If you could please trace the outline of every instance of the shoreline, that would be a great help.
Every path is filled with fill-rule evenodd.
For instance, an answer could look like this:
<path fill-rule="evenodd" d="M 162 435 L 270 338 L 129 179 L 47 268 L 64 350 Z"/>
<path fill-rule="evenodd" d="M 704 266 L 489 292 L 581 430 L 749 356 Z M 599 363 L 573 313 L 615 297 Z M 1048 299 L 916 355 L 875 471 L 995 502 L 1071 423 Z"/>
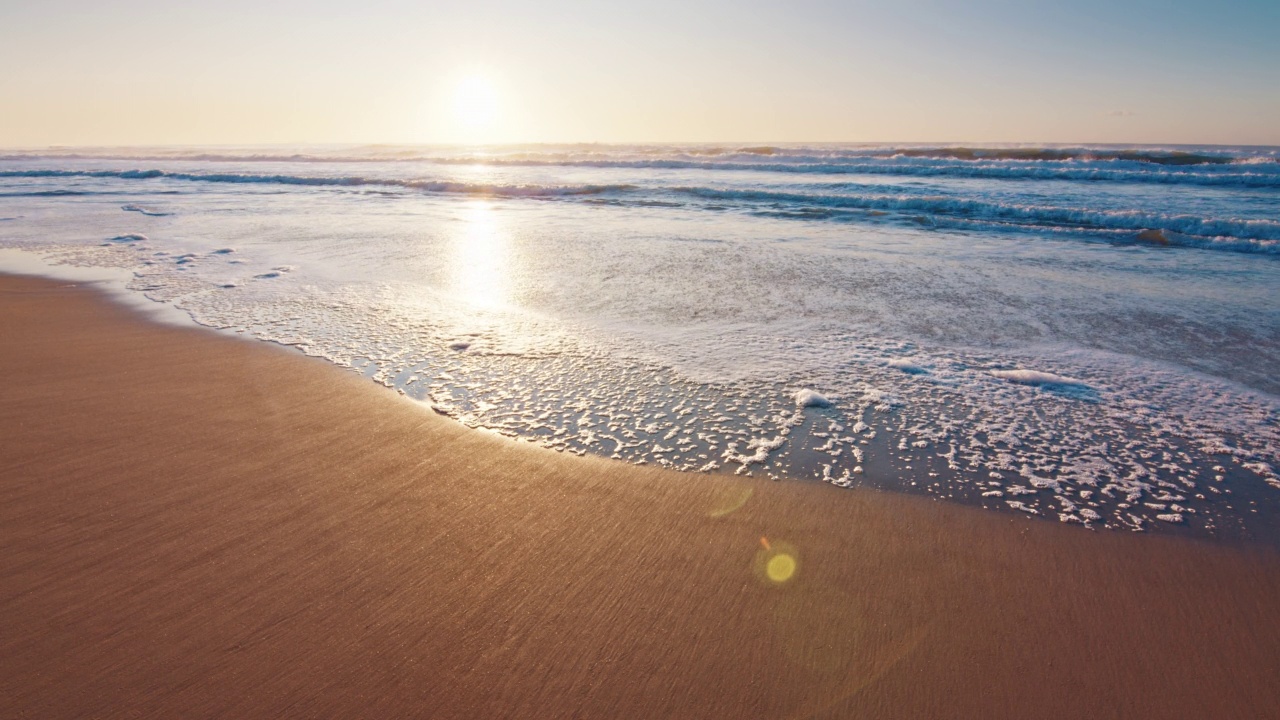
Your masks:
<path fill-rule="evenodd" d="M 723 384 L 686 377 L 679 363 L 664 363 L 644 353 L 594 359 L 576 346 L 553 347 L 548 356 L 503 338 L 541 336 L 526 328 L 463 322 L 448 333 L 419 317 L 412 302 L 373 306 L 284 301 L 293 293 L 264 289 L 260 304 L 237 302 L 226 285 L 194 285 L 176 291 L 151 278 L 161 255 L 176 261 L 177 276 L 208 261 L 217 267 L 240 267 L 244 258 L 228 260 L 233 248 L 175 255 L 148 242 L 124 246 L 109 240 L 104 248 L 64 248 L 52 254 L 0 249 L 0 267 L 76 281 L 103 278 L 111 297 L 156 318 L 290 346 L 361 374 L 431 406 L 460 422 L 570 453 L 614 457 L 637 465 L 808 480 L 875 487 L 1081 525 L 1242 542 L 1263 541 L 1280 549 L 1280 497 L 1274 467 L 1274 397 L 1231 381 L 1148 359 L 1146 371 L 1112 379 L 1124 387 L 1106 397 L 1056 397 L 1060 390 L 1008 380 L 983 368 L 995 361 L 978 358 L 972 370 L 969 351 L 920 350 L 923 365 L 900 368 L 893 361 L 857 360 L 865 375 L 814 377 L 799 374 L 761 383 Z M 798 412 L 792 399 L 796 388 L 841 389 L 832 408 Z M 1111 360 L 1066 373 L 1105 388 Z M 1057 361 L 1014 353 L 995 366 L 1057 367 Z M 252 278 L 273 284 L 288 264 Z M 136 250 L 134 270 L 122 270 Z M 1007 415 L 1011 406 L 1036 409 Z M 647 392 L 629 392 L 639 382 Z"/>
<path fill-rule="evenodd" d="M 303 348 L 285 341 L 255 337 L 240 330 L 205 324 L 171 302 L 152 299 L 144 293 L 129 288 L 127 283 L 135 277 L 134 271 L 112 266 L 84 266 L 54 261 L 34 250 L 21 248 L 0 248 L 0 277 L 32 277 L 67 283 L 89 283 L 112 302 L 132 310 L 151 322 L 204 331 L 239 341 L 262 342 L 370 379 L 368 373 L 355 366 L 340 364 L 325 356 L 308 353 Z M 842 489 L 858 487 L 868 491 L 907 495 L 966 506 L 1017 517 L 1024 515 L 1031 521 L 1056 522 L 1052 513 L 1026 512 L 989 506 L 986 496 L 970 495 L 940 495 L 911 489 L 903 478 L 891 476 L 903 472 L 890 469 L 891 475 L 869 474 L 859 476 L 860 482 L 853 486 L 831 483 Z M 1155 525 L 1159 534 L 1233 546 L 1250 546 L 1261 543 L 1280 551 L 1280 528 L 1244 524 L 1242 513 L 1233 527 L 1193 528 L 1180 522 Z M 753 468 L 744 473 L 723 467 L 709 472 L 682 469 L 656 464 L 649 466 L 690 475 L 729 475 L 791 483 L 809 484 L 819 482 L 823 456 L 798 469 L 808 469 L 811 476 L 778 474 L 763 466 Z M 378 388 L 391 390 L 452 422 L 499 437 L 545 449 L 553 449 L 535 435 L 508 435 L 494 428 L 469 424 L 447 411 L 436 408 L 431 401 L 405 392 L 402 386 L 374 380 Z M 1263 502 L 1269 516 L 1275 515 L 1280 501 L 1264 490 L 1248 488 L 1235 467 L 1237 490 L 1245 490 L 1235 498 L 1241 504 Z M 950 475 L 953 471 L 935 458 L 925 458 L 921 469 L 932 478 Z M 1083 524 L 1090 530 L 1101 532 L 1150 532 L 1150 526 L 1139 529 L 1096 523 Z M 884 441 L 876 441 L 874 451 L 892 459 L 892 451 Z M 585 453 L 571 451 L 564 454 L 587 455 L 601 459 L 609 458 L 604 453 L 588 449 Z M 810 418 L 799 428 L 807 432 L 815 431 Z M 650 463 L 624 459 L 626 463 L 640 467 Z"/>
<path fill-rule="evenodd" d="M 430 715 L 434 717 L 1078 717 L 1082 709 L 1103 717 L 1260 717 L 1280 705 L 1280 556 L 1272 550 L 1158 535 L 1095 532 L 905 495 L 795 481 L 686 474 L 558 453 L 468 429 L 320 359 L 213 331 L 155 324 L 81 284 L 0 275 L 0 363 L 5 384 L 0 420 L 7 441 L 0 450 L 0 613 L 0 715 L 41 717 L 163 715 Z M 795 555 L 794 575 L 777 584 L 758 568 L 783 551 Z"/>

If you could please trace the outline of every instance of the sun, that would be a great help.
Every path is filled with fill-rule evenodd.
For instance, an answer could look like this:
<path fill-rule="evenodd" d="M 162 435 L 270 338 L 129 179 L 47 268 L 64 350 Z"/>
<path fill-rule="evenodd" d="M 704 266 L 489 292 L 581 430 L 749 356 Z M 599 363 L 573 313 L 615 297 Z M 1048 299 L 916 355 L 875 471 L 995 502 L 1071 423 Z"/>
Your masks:
<path fill-rule="evenodd" d="M 453 106 L 454 118 L 460 129 L 466 134 L 474 138 L 481 136 L 496 127 L 499 116 L 499 105 L 498 96 L 492 83 L 483 75 L 472 75 L 461 78 L 454 90 Z"/>

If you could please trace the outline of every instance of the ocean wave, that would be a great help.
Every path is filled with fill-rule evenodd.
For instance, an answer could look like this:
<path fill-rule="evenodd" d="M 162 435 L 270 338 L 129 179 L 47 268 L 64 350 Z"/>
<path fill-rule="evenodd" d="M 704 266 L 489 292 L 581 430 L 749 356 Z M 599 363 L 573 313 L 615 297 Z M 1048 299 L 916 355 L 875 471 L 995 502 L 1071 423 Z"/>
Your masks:
<path fill-rule="evenodd" d="M 1097 182 L 1280 188 L 1280 165 L 1275 162 L 1234 162 L 1189 170 L 1180 166 L 1170 167 L 1129 159 L 1060 162 L 995 160 L 985 161 L 900 156 L 846 158 L 842 157 L 796 156 L 764 161 L 758 156 L 727 155 L 713 159 L 690 157 L 640 158 L 524 157 L 479 158 L 467 157 L 441 157 L 428 160 L 431 164 L 452 165 L 481 165 L 501 167 L 562 167 L 636 169 L 674 169 L 826 175 L 864 175 L 908 177 L 945 177 L 1005 180 L 1055 180 Z"/>
<path fill-rule="evenodd" d="M 1034 164 L 938 162 L 928 163 L 895 162 L 888 159 L 856 163 L 842 162 L 821 162 L 811 159 L 799 163 L 719 162 L 669 159 L 657 160 L 568 160 L 492 159 L 481 162 L 463 157 L 433 160 L 439 164 L 514 166 L 553 166 L 634 169 L 684 169 L 741 171 L 825 175 L 866 175 L 912 177 L 946 177 L 1019 180 L 1056 180 L 1125 183 L 1178 184 L 1271 188 L 1280 188 L 1280 166 L 1274 171 L 1239 170 L 1230 172 L 1158 171 L 1124 166 L 1122 161 L 1110 161 L 1106 164 L 1090 165 L 1044 165 Z"/>
<path fill-rule="evenodd" d="M 34 191 L 0 192 L 0 197 L 57 197 L 90 195 L 99 193 L 88 191 L 81 191 L 60 189 L 54 190 Z"/>
<path fill-rule="evenodd" d="M 633 189 L 633 185 L 577 185 L 555 186 L 533 185 L 502 185 L 445 181 L 362 177 L 358 176 L 317 176 L 270 174 L 174 172 L 156 169 L 141 170 L 28 170 L 0 171 L 0 178 L 115 178 L 132 180 L 171 179 L 199 182 L 257 184 L 276 184 L 327 187 L 393 187 L 427 192 L 499 197 L 553 197 L 596 194 Z M 45 191 L 37 194 L 77 194 L 73 191 Z"/>
<path fill-rule="evenodd" d="M 812 185 L 797 191 L 719 188 L 698 185 L 680 186 L 613 184 L 544 185 L 505 185 L 426 179 L 379 178 L 356 175 L 311 175 L 177 172 L 152 168 L 124 170 L 33 169 L 0 171 L 0 178 L 100 178 L 130 180 L 176 180 L 197 182 L 381 189 L 387 192 L 413 191 L 484 197 L 521 198 L 580 198 L 585 201 L 648 206 L 686 205 L 701 200 L 703 209 L 735 208 L 758 215 L 812 220 L 897 221 L 941 228 L 1083 234 L 1118 241 L 1280 255 L 1280 220 L 1209 216 L 1151 210 L 1115 210 L 996 200 L 991 198 L 898 192 L 890 185 L 843 183 L 816 191 Z M 22 192 L 29 195 L 70 195 L 94 192 L 77 189 L 44 189 Z M 157 212 L 128 204 L 124 209 L 153 214 Z"/>
<path fill-rule="evenodd" d="M 925 157 L 972 161 L 986 160 L 1052 161 L 1057 162 L 1077 160 L 1092 161 L 1121 160 L 1173 166 L 1198 165 L 1222 165 L 1235 163 L 1237 158 L 1225 153 L 1200 153 L 1181 150 L 1145 149 L 1055 148 L 1032 147 L 1018 148 L 991 148 L 958 146 L 934 148 L 907 148 L 896 151 L 896 154 L 906 157 Z"/>
<path fill-rule="evenodd" d="M 1273 220 L 1203 217 L 1187 214 L 1176 215 L 1136 210 L 1121 211 L 1009 203 L 943 196 L 876 194 L 846 195 L 795 193 L 749 190 L 727 190 L 699 187 L 677 187 L 672 192 L 707 200 L 769 206 L 769 210 L 803 214 L 806 209 L 831 209 L 919 215 L 927 219 L 927 223 L 957 220 L 969 225 L 992 224 L 1030 228 L 1061 228 L 1083 232 L 1095 231 L 1133 233 L 1135 240 L 1144 240 L 1137 236 L 1146 231 L 1159 232 L 1164 240 L 1156 244 L 1176 244 L 1271 253 L 1280 253 L 1280 221 Z"/>
<path fill-rule="evenodd" d="M 1274 148 L 1160 147 L 892 146 L 812 146 L 656 145 L 628 146 L 571 145 L 567 146 L 521 146 L 485 149 L 402 147 L 372 147 L 321 149 L 299 152 L 169 150 L 162 152 L 71 152 L 19 153 L 0 156 L 0 160 L 117 160 L 133 162 L 226 162 L 304 164 L 313 163 L 417 163 L 429 165 L 458 165 L 656 169 L 683 169 L 804 174 L 858 174 L 911 177 L 946 177 L 1201 185 L 1280 188 L 1280 150 Z"/>

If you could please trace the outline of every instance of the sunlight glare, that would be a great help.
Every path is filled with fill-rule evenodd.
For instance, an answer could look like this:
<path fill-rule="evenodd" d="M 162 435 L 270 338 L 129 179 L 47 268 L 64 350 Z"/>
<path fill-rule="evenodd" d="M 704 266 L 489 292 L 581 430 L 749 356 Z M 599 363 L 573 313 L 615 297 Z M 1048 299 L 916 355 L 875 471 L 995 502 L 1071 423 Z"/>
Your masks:
<path fill-rule="evenodd" d="M 472 75 L 462 79 L 455 88 L 454 101 L 454 118 L 462 129 L 471 133 L 493 129 L 497 122 L 499 106 L 497 93 L 489 80 L 479 75 Z"/>
<path fill-rule="evenodd" d="M 492 207 L 487 200 L 475 200 L 468 203 L 463 213 L 461 230 L 455 241 L 453 290 L 456 296 L 475 308 L 493 310 L 503 307 L 510 301 L 508 242 Z"/>

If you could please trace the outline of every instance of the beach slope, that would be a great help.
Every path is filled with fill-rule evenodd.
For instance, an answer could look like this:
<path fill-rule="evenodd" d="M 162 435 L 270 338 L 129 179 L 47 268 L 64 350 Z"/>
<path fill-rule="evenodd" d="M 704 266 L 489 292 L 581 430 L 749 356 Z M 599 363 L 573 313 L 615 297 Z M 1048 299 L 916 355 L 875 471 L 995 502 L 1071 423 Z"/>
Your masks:
<path fill-rule="evenodd" d="M 1273 716 L 1280 702 L 1280 562 L 1273 551 L 1082 529 L 898 495 L 796 482 L 677 474 L 593 458 L 568 456 L 465 428 L 350 373 L 289 350 L 199 330 L 151 324 L 88 286 L 0 276 L 0 717 L 874 718 L 1248 718 Z"/>

